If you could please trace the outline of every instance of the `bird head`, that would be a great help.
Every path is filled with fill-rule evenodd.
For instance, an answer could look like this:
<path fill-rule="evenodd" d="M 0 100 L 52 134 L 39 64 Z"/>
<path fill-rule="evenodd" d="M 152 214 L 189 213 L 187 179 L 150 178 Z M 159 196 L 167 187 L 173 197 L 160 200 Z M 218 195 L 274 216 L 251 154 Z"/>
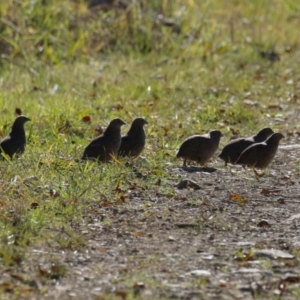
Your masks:
<path fill-rule="evenodd" d="M 271 128 L 263 128 L 263 129 L 259 131 L 257 135 L 260 136 L 266 137 L 266 138 L 272 135 L 274 132 Z"/>
<path fill-rule="evenodd" d="M 18 116 L 15 120 L 14 123 L 14 124 L 18 125 L 22 125 L 26 123 L 27 121 L 31 121 L 31 119 L 23 115 Z"/>
<path fill-rule="evenodd" d="M 275 133 L 270 136 L 267 141 L 274 142 L 278 142 L 282 139 L 286 137 L 282 134 L 278 132 L 279 133 Z"/>
<path fill-rule="evenodd" d="M 110 122 L 109 126 L 112 127 L 120 128 L 121 126 L 126 124 L 122 119 L 118 118 L 115 119 L 114 119 Z"/>
<path fill-rule="evenodd" d="M 133 127 L 134 126 L 137 126 L 142 127 L 147 124 L 149 123 L 143 118 L 139 118 L 141 117 L 137 118 L 132 122 Z"/>
<path fill-rule="evenodd" d="M 21 115 L 17 117 L 14 122 L 12 128 L 12 132 L 15 132 L 19 130 L 23 130 L 24 126 L 24 125 L 27 121 L 31 121 L 32 120 L 22 115 Z"/>
<path fill-rule="evenodd" d="M 218 139 L 218 140 L 224 135 L 220 132 L 222 131 L 216 130 L 212 130 L 214 131 L 210 131 L 210 137 L 214 139 Z"/>

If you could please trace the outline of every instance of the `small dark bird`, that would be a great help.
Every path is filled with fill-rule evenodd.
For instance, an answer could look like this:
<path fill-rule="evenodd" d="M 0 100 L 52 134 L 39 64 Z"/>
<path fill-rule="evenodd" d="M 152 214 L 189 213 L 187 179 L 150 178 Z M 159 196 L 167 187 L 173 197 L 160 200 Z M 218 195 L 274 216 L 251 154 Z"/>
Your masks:
<path fill-rule="evenodd" d="M 15 120 L 13 124 L 12 129 L 8 136 L 3 139 L 0 144 L 0 154 L 1 152 L 7 155 L 11 158 L 16 154 L 21 154 L 25 151 L 26 141 L 26 137 L 25 133 L 24 124 L 28 121 L 30 121 L 30 119 L 22 115 L 19 115 Z"/>
<path fill-rule="evenodd" d="M 247 138 L 239 138 L 231 141 L 226 145 L 224 147 L 218 157 L 225 161 L 225 165 L 226 167 L 228 163 L 230 163 L 234 164 L 237 160 L 242 152 L 247 148 L 253 144 L 255 143 L 259 143 L 264 141 L 275 132 L 270 128 L 264 128 L 258 132 L 258 134 Z"/>
<path fill-rule="evenodd" d="M 206 164 L 216 151 L 219 145 L 220 140 L 222 136 L 221 132 L 217 130 L 213 130 L 207 134 L 201 135 L 194 135 L 188 138 L 182 143 L 176 156 L 178 158 L 183 158 L 184 160 L 183 166 L 186 167 L 186 161 L 195 161 L 198 163 L 207 167 Z"/>
<path fill-rule="evenodd" d="M 285 137 L 280 133 L 274 133 L 264 142 L 254 144 L 245 149 L 241 154 L 236 163 L 241 165 L 246 166 L 253 168 L 254 172 L 258 175 L 255 169 L 265 169 L 270 163 L 273 159 L 277 151 L 279 145 L 279 141 Z"/>
<path fill-rule="evenodd" d="M 109 162 L 113 157 L 117 155 L 121 142 L 121 126 L 125 124 L 125 122 L 119 118 L 115 118 L 117 119 L 112 120 L 106 129 L 103 134 L 93 140 L 85 149 L 83 154 L 82 159 L 96 159 L 102 162 Z"/>
<path fill-rule="evenodd" d="M 143 126 L 149 123 L 145 119 L 141 118 L 136 118 L 132 123 L 130 129 L 126 135 L 121 138 L 121 144 L 118 153 L 118 155 L 122 157 L 126 156 L 133 157 L 138 157 L 144 149 L 146 140 L 146 135 Z"/>

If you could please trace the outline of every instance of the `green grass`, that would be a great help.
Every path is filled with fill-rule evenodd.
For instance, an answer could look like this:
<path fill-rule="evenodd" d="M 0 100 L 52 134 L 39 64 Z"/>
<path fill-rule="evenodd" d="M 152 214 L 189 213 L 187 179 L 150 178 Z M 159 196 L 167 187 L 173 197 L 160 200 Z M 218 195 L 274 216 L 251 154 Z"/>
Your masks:
<path fill-rule="evenodd" d="M 25 154 L 19 159 L 0 162 L 1 179 L 0 212 L 0 263 L 4 266 L 19 266 L 33 247 L 50 247 L 61 250 L 84 250 L 87 244 L 76 225 L 96 216 L 98 207 L 109 205 L 119 207 L 128 200 L 127 193 L 130 188 L 157 188 L 158 192 L 168 197 L 174 197 L 168 181 L 171 177 L 165 167 L 181 165 L 174 157 L 180 143 L 189 135 L 206 132 L 212 128 L 221 130 L 224 134 L 223 144 L 234 134 L 249 135 L 266 126 L 285 132 L 299 131 L 299 124 L 289 121 L 290 114 L 298 105 L 299 85 L 299 27 L 300 5 L 293 1 L 251 1 L 246 5 L 239 1 L 148 1 L 136 1 L 129 10 L 90 11 L 83 1 L 53 0 L 43 4 L 38 1 L 9 1 L 0 4 L 0 77 L 1 137 L 6 136 L 14 119 L 15 107 L 33 120 L 26 124 L 28 143 Z M 104 127 L 115 117 L 121 117 L 126 123 L 123 133 L 137 115 L 148 119 L 146 148 L 143 155 L 148 160 L 138 166 L 139 177 L 123 160 L 107 165 L 77 162 L 89 141 L 97 135 L 95 129 L 98 124 Z M 273 63 L 260 57 L 258 50 L 276 49 L 281 60 Z M 173 18 L 182 33 L 161 24 L 157 15 Z M 91 123 L 83 123 L 82 117 L 91 116 Z M 275 122 L 276 117 L 283 118 L 283 122 Z M 248 104 L 255 101 L 257 105 Z"/>

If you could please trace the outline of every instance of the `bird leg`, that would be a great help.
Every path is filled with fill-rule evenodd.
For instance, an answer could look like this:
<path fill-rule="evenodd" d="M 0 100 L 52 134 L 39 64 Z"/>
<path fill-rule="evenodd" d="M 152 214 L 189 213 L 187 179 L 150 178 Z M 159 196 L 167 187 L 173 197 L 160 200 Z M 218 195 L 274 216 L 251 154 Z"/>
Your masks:
<path fill-rule="evenodd" d="M 186 163 L 186 159 L 184 159 L 183 166 L 183 167 L 187 167 Z"/>
<path fill-rule="evenodd" d="M 263 177 L 265 174 L 264 170 L 262 173 L 259 173 L 254 167 L 253 170 L 256 176 L 259 177 Z"/>

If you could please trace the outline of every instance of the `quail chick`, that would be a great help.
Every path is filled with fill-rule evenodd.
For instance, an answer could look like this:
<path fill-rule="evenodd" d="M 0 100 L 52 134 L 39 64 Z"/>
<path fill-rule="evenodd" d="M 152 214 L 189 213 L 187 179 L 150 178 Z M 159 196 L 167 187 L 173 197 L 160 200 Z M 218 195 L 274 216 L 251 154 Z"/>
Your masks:
<path fill-rule="evenodd" d="M 234 164 L 237 160 L 242 152 L 247 148 L 253 144 L 255 143 L 259 143 L 264 141 L 275 132 L 270 128 L 263 128 L 263 129 L 259 131 L 256 135 L 246 138 L 239 138 L 231 141 L 226 145 L 224 147 L 218 157 L 225 161 L 225 165 L 226 167 L 228 163 L 230 163 Z"/>
<path fill-rule="evenodd" d="M 145 146 L 146 136 L 143 126 L 149 123 L 145 119 L 141 118 L 136 118 L 132 123 L 130 129 L 126 135 L 121 138 L 121 144 L 118 153 L 119 156 L 123 157 L 127 156 L 130 157 L 134 157 L 134 158 L 139 156 L 143 150 Z"/>
<path fill-rule="evenodd" d="M 222 137 L 222 133 L 218 130 L 214 130 L 207 134 L 201 135 L 194 135 L 188 138 L 182 143 L 176 156 L 178 158 L 183 158 L 184 160 L 183 166 L 185 167 L 187 161 L 195 161 L 201 165 L 207 166 L 206 164 L 214 154 L 219 146 L 220 138 Z"/>
<path fill-rule="evenodd" d="M 280 140 L 285 137 L 280 133 L 274 133 L 264 142 L 254 144 L 245 149 L 241 154 L 236 163 L 244 166 L 252 167 L 254 171 L 257 175 L 256 169 L 265 169 L 270 163 L 273 159 L 277 151 L 279 144 Z"/>
<path fill-rule="evenodd" d="M 16 154 L 21 154 L 25 151 L 26 141 L 26 136 L 25 132 L 24 125 L 27 121 L 30 121 L 30 119 L 22 115 L 19 115 L 15 120 L 12 127 L 11 131 L 8 136 L 3 139 L 0 144 L 0 154 L 1 152 L 7 155 L 11 158 Z"/>
<path fill-rule="evenodd" d="M 85 149 L 83 154 L 82 159 L 96 159 L 102 162 L 109 162 L 112 158 L 112 157 L 117 155 L 121 142 L 121 126 L 125 124 L 125 122 L 119 118 L 115 118 L 117 119 L 112 120 L 106 129 L 103 134 L 93 140 Z"/>

